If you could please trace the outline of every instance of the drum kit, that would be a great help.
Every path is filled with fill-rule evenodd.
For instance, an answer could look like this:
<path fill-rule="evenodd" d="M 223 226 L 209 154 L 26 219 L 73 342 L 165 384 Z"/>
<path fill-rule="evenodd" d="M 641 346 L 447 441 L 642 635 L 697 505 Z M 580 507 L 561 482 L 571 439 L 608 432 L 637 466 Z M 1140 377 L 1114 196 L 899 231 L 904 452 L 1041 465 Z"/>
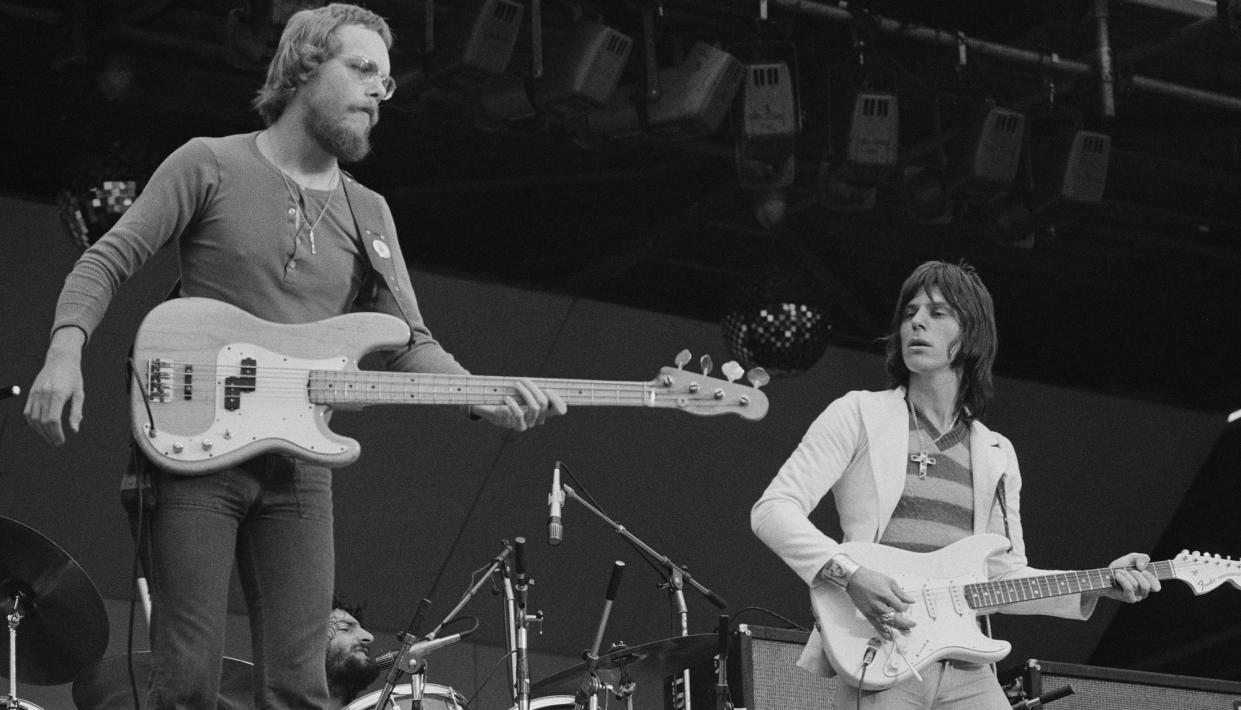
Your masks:
<path fill-rule="evenodd" d="M 646 684 L 680 683 L 678 710 L 689 710 L 688 670 L 725 653 L 716 634 L 688 635 L 683 588 L 687 582 L 720 607 L 724 602 L 664 556 L 647 547 L 629 531 L 580 498 L 566 485 L 560 495 L 579 500 L 667 570 L 665 589 L 669 591 L 680 620 L 679 636 L 630 647 L 622 646 L 598 652 L 624 563 L 616 562 L 605 599 L 604 612 L 591 649 L 583 653 L 584 661 L 531 683 L 526 653 L 526 628 L 530 622 L 541 622 L 541 613 L 526 614 L 526 591 L 533 582 L 524 570 L 524 538 L 509 543 L 441 623 L 425 638 L 415 635 L 427 603 L 426 599 L 407 632 L 399 635 L 402 649 L 384 655 L 391 668 L 383 689 L 359 697 L 344 710 L 466 710 L 470 702 L 453 688 L 426 682 L 428 654 L 465 636 L 473 630 L 439 638 L 441 632 L 489 579 L 497 580 L 505 595 L 505 620 L 513 710 L 596 710 L 608 692 L 632 710 L 634 690 Z M 109 625 L 102 598 L 87 574 L 65 551 L 37 531 L 9 518 L 0 517 L 0 612 L 8 619 L 9 641 L 0 657 L 7 666 L 8 695 L 0 695 L 0 710 L 45 710 L 18 696 L 17 684 L 56 685 L 72 682 L 73 701 L 78 710 L 118 710 L 145 706 L 144 690 L 152 665 L 149 652 L 103 658 L 108 643 Z M 252 665 L 244 661 L 224 658 L 218 706 L 223 709 L 253 708 Z M 409 682 L 397 682 L 407 673 Z"/>

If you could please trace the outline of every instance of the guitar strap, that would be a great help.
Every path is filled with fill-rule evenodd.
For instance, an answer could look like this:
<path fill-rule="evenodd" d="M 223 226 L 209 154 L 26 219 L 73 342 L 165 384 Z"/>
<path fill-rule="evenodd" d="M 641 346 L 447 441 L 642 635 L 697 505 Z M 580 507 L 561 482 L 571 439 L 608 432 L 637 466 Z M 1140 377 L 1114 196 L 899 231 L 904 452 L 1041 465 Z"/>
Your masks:
<path fill-rule="evenodd" d="M 997 500 L 1001 508 L 1004 526 L 1005 536 L 1009 541 L 1009 547 L 1007 552 L 1012 552 L 1013 547 L 1006 505 L 1005 480 L 1006 474 L 1001 474 L 996 491 Z"/>
<path fill-rule="evenodd" d="M 388 212 L 378 195 L 358 184 L 352 176 L 342 170 L 344 191 L 360 244 L 371 269 L 387 286 L 406 323 L 410 325 L 412 340 L 413 321 L 410 315 L 417 312 L 413 291 L 395 233 L 390 233 L 383 216 Z"/>

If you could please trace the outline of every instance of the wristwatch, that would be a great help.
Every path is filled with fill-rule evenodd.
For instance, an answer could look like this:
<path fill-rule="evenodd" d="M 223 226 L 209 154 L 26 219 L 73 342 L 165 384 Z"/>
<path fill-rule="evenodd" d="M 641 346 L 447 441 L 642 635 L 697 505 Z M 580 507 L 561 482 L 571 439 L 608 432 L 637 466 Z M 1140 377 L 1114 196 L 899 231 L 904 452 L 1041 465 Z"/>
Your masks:
<path fill-rule="evenodd" d="M 843 552 L 832 557 L 818 573 L 818 577 L 822 580 L 831 582 L 843 589 L 847 587 L 852 576 L 861 567 Z"/>

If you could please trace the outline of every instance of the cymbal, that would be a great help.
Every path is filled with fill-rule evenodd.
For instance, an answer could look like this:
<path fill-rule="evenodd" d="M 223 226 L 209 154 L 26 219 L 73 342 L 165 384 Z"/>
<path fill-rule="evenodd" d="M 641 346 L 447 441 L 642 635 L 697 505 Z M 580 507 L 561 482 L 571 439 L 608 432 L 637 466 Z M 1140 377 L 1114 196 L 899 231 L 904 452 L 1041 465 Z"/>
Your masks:
<path fill-rule="evenodd" d="M 83 667 L 101 658 L 108 644 L 109 625 L 102 599 L 94 584 L 78 564 L 56 544 L 35 530 L 9 518 L 0 517 L 0 611 L 5 618 L 13 611 L 13 601 L 21 592 L 23 617 L 17 632 L 17 680 L 34 685 L 56 685 L 70 682 Z M 0 649 L 0 674 L 8 674 L 9 643 L 2 643 Z"/>
<path fill-rule="evenodd" d="M 613 684 L 623 681 L 627 677 L 640 685 L 645 682 L 657 682 L 712 657 L 718 645 L 717 634 L 698 634 L 689 636 L 675 637 L 631 647 L 620 647 L 601 654 L 596 667 L 596 674 L 604 683 Z M 582 663 L 555 673 L 532 684 L 531 691 L 541 694 L 553 694 L 576 693 L 588 664 Z"/>
<path fill-rule="evenodd" d="M 72 695 L 77 710 L 132 710 L 133 703 L 128 664 L 126 655 L 118 655 L 105 658 L 85 668 L 73 682 Z M 220 710 L 250 710 L 254 709 L 252 682 L 253 672 L 251 663 L 232 658 L 224 657 L 218 706 Z M 147 684 L 152 665 L 151 654 L 145 651 L 133 654 L 134 679 L 137 684 L 141 707 L 145 709 Z"/>

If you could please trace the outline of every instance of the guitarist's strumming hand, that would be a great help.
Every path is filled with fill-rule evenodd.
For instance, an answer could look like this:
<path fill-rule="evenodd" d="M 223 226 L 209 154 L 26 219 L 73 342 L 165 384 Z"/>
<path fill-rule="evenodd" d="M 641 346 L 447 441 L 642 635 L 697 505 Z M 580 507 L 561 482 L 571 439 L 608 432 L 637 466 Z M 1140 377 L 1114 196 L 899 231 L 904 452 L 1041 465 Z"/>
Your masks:
<path fill-rule="evenodd" d="M 861 567 L 854 572 L 845 590 L 857 608 L 883 638 L 891 638 L 891 629 L 907 630 L 915 626 L 915 622 L 902 613 L 916 600 L 906 593 L 893 578 L 872 569 Z"/>
<path fill-rule="evenodd" d="M 497 426 L 522 431 L 544 423 L 549 417 L 563 415 L 567 410 L 567 406 L 559 394 L 544 390 L 526 377 L 516 381 L 516 388 L 522 399 L 520 404 L 514 397 L 506 396 L 504 405 L 471 405 L 470 413 Z"/>
<path fill-rule="evenodd" d="M 1147 568 L 1150 560 L 1148 555 L 1141 553 L 1131 553 L 1111 562 L 1108 566 L 1112 571 L 1115 581 L 1113 587 L 1103 590 L 1100 595 L 1128 603 L 1135 603 L 1146 598 L 1150 593 L 1160 591 L 1161 585 L 1157 577 Z"/>

